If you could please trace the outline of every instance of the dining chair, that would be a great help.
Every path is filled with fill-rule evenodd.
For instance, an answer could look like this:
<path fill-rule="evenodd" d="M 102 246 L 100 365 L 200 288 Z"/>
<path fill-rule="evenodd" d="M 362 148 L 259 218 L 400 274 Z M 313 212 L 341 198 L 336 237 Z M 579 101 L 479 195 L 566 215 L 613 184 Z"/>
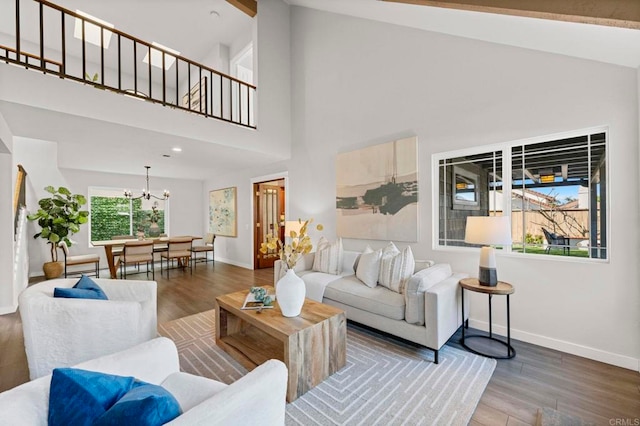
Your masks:
<path fill-rule="evenodd" d="M 78 270 L 76 271 L 69 271 L 68 268 L 70 266 L 83 265 L 94 264 L 95 268 L 95 272 L 94 273 L 96 277 L 99 277 L 99 268 L 100 256 L 95 254 L 77 255 L 71 256 L 69 252 L 69 248 L 66 243 L 66 242 L 62 241 L 58 243 L 58 247 L 62 248 L 64 255 L 64 276 L 66 279 L 68 275 L 76 275 L 86 273 L 87 271 Z"/>
<path fill-rule="evenodd" d="M 111 237 L 111 240 L 135 239 L 136 237 L 133 235 L 116 235 Z M 122 255 L 123 247 L 112 247 L 112 252 L 114 256 L 118 256 Z"/>
<path fill-rule="evenodd" d="M 141 263 L 147 263 L 147 278 L 150 271 L 149 265 L 151 265 L 151 271 L 153 279 L 155 280 L 155 270 L 153 267 L 153 248 L 154 244 L 152 240 L 141 240 L 139 241 L 127 241 L 124 245 L 122 255 L 120 261 L 121 273 L 121 277 L 125 279 L 127 275 L 126 266 L 132 264 L 138 265 Z"/>
<path fill-rule="evenodd" d="M 191 274 L 193 271 L 193 267 L 191 255 L 192 255 L 192 237 L 175 237 L 168 240 L 168 247 L 167 251 L 160 254 L 161 258 L 161 276 L 163 272 L 163 259 L 167 259 L 167 278 L 169 278 L 169 271 L 172 267 L 173 261 L 177 259 L 183 270 L 189 263 Z"/>
<path fill-rule="evenodd" d="M 203 262 L 207 263 L 209 259 L 208 258 L 208 253 L 211 252 L 212 253 L 211 260 L 214 264 L 214 248 L 215 234 L 211 233 L 207 233 L 203 245 L 196 245 L 192 246 L 191 250 L 192 254 L 192 262 L 194 263 L 194 267 L 196 267 L 198 262 Z M 196 256 L 201 253 L 204 253 L 204 258 Z"/>
<path fill-rule="evenodd" d="M 165 242 L 155 242 L 154 245 L 154 251 L 153 249 L 154 255 L 154 262 L 155 260 L 155 254 L 158 253 L 166 252 L 168 249 L 168 244 L 165 240 Z M 167 237 L 167 234 L 161 234 L 160 233 L 159 238 Z"/>

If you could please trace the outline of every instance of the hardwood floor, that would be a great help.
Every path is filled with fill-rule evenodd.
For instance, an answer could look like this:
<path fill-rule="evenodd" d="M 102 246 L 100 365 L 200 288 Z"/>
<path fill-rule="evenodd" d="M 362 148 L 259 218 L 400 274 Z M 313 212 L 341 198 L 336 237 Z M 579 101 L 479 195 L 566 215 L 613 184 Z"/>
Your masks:
<path fill-rule="evenodd" d="M 500 360 L 471 420 L 470 425 L 508 425 L 535 424 L 538 408 L 551 407 L 561 412 L 577 416 L 600 425 L 621 424 L 638 424 L 640 420 L 640 373 L 518 341 L 512 341 L 517 353 L 516 357 L 510 360 Z M 218 262 L 214 266 L 200 263 L 191 276 L 189 272 L 173 271 L 169 280 L 156 274 L 158 285 L 158 322 L 164 322 L 214 308 L 214 301 L 216 296 L 248 288 L 253 285 L 272 285 L 273 269 L 253 271 Z M 28 380 L 28 374 L 19 313 L 0 316 L 0 391 L 12 388 Z M 459 348 L 460 331 L 446 344 Z"/>

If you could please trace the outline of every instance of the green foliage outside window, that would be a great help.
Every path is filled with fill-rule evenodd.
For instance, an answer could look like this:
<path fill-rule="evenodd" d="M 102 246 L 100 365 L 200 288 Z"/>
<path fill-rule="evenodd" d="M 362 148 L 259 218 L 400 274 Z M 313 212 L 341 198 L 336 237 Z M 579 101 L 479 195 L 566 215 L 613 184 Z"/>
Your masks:
<path fill-rule="evenodd" d="M 91 241 L 109 240 L 115 235 L 127 235 L 131 234 L 135 235 L 138 230 L 144 231 L 146 236 L 150 236 L 152 210 L 142 210 L 142 200 L 140 199 L 131 201 L 133 209 L 133 231 L 131 232 L 130 224 L 129 199 L 122 197 L 108 197 L 91 196 Z M 159 232 L 164 234 L 164 210 L 157 211 Z"/>

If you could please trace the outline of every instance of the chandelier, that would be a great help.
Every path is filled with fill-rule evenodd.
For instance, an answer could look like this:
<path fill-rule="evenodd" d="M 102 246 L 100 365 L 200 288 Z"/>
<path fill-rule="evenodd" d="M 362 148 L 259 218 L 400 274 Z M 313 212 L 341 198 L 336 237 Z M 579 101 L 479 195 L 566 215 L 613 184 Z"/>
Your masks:
<path fill-rule="evenodd" d="M 133 192 L 125 188 L 124 192 L 124 196 L 130 199 L 138 199 L 142 198 L 148 200 L 150 200 L 152 197 L 159 200 L 165 200 L 169 198 L 170 194 L 168 190 L 164 190 L 162 198 L 151 194 L 149 188 L 149 172 L 150 166 L 144 166 L 146 169 L 146 189 L 142 189 L 142 195 L 133 198 Z"/>

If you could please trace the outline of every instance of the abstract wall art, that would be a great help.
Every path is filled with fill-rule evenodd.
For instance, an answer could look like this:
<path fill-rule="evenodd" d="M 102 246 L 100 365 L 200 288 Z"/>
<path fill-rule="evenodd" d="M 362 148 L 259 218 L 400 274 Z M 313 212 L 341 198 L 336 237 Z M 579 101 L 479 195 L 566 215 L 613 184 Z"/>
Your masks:
<path fill-rule="evenodd" d="M 237 187 L 231 187 L 222 189 L 210 191 L 209 199 L 210 203 L 209 208 L 209 232 L 219 236 L 237 237 Z"/>
<path fill-rule="evenodd" d="M 337 216 L 337 234 L 344 238 L 369 239 L 375 240 L 416 242 L 418 237 L 418 180 L 417 157 L 417 137 L 410 137 L 349 152 L 337 154 L 336 169 L 337 196 L 336 200 Z"/>

